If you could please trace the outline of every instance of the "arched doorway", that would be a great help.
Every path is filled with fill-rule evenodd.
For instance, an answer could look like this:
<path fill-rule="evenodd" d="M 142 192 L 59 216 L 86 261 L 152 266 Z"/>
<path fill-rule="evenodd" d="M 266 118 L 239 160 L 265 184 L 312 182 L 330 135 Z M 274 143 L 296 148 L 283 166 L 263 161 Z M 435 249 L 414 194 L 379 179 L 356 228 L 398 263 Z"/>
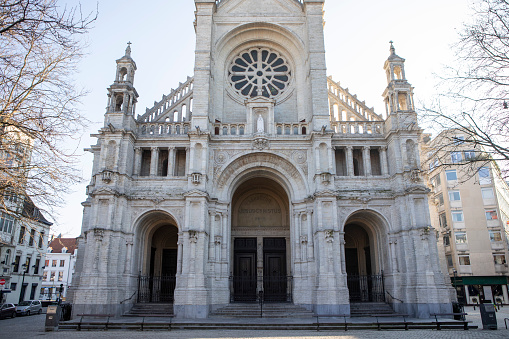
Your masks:
<path fill-rule="evenodd" d="M 174 299 L 178 261 L 178 230 L 173 219 L 164 213 L 156 212 L 145 218 L 145 232 L 142 233 L 142 258 L 140 270 L 140 275 L 138 279 L 138 297 L 137 301 L 140 303 L 172 303 Z"/>
<path fill-rule="evenodd" d="M 262 294 L 264 301 L 269 302 L 284 302 L 291 301 L 290 250 L 290 233 L 289 202 L 288 195 L 282 186 L 274 180 L 263 177 L 257 177 L 245 181 L 235 191 L 232 201 L 232 237 L 233 249 L 232 262 L 233 272 L 231 290 L 231 300 L 235 302 L 245 302 L 256 301 Z"/>
<path fill-rule="evenodd" d="M 380 248 L 383 236 L 381 232 L 383 226 L 381 218 L 369 212 L 359 212 L 349 218 L 344 228 L 345 236 L 345 255 L 347 278 L 350 303 L 367 302 L 385 302 L 385 291 L 383 274 L 384 256 L 384 251 Z"/>

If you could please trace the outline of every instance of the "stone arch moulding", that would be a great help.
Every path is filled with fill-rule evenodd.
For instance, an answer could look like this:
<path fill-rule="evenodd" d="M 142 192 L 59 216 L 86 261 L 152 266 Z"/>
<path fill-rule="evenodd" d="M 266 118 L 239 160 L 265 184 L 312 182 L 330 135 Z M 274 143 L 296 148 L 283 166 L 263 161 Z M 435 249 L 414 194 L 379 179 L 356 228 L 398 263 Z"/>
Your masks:
<path fill-rule="evenodd" d="M 262 152 L 257 152 L 239 156 L 231 160 L 220 173 L 215 182 L 220 198 L 226 201 L 230 198 L 237 187 L 249 173 L 258 172 L 262 172 L 282 185 L 287 191 L 290 200 L 298 200 L 303 199 L 308 195 L 309 189 L 304 173 L 289 161 L 281 156 L 272 153 Z"/>
<path fill-rule="evenodd" d="M 372 231 L 378 234 L 386 234 L 390 233 L 391 229 L 391 225 L 388 218 L 378 211 L 374 209 L 367 209 L 359 208 L 352 211 L 350 211 L 348 215 L 341 220 L 342 223 L 340 232 L 344 232 L 345 226 L 353 220 L 356 221 L 356 215 L 364 215 L 361 221 L 364 224 L 371 227 L 371 225 L 375 224 L 377 221 L 380 222 L 382 227 L 373 228 Z M 365 215 L 371 216 L 373 218 L 366 218 Z"/>
<path fill-rule="evenodd" d="M 153 234 L 160 226 L 171 223 L 179 230 L 181 229 L 175 217 L 170 212 L 160 209 L 153 209 L 146 211 L 136 218 L 132 225 L 132 230 L 134 237 L 134 249 L 132 258 L 136 258 L 133 263 L 135 268 L 134 272 L 139 272 L 140 268 L 144 266 L 144 261 L 147 261 L 148 245 Z"/>
<path fill-rule="evenodd" d="M 373 209 L 364 209 L 360 208 L 351 212 L 345 219 L 342 226 L 341 232 L 345 232 L 346 225 L 357 222 L 363 227 L 370 237 L 370 241 L 374 247 L 372 249 L 376 255 L 376 264 L 379 269 L 384 270 L 388 267 L 390 261 L 389 250 L 389 244 L 388 240 L 391 227 L 387 218 L 379 212 Z"/>

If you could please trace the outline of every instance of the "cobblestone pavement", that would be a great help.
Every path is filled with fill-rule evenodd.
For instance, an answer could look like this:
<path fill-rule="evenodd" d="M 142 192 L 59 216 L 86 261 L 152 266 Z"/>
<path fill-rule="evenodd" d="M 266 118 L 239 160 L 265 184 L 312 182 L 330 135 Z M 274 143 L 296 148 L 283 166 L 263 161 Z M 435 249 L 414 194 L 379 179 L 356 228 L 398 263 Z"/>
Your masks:
<path fill-rule="evenodd" d="M 438 331 L 434 330 L 386 331 L 351 331 L 347 332 L 339 331 L 250 331 L 228 330 L 189 330 L 155 331 L 81 331 L 43 332 L 45 315 L 38 315 L 0 320 L 0 338 L 47 338 L 64 339 L 119 338 L 125 339 L 138 338 L 177 338 L 181 339 L 194 338 L 244 338 L 271 339 L 275 338 L 284 339 L 294 338 L 303 339 L 330 339 L 335 338 L 356 339 L 373 338 L 382 339 L 391 338 L 420 339 L 430 337 L 440 339 L 487 338 L 509 338 L 509 330 L 505 329 L 503 318 L 509 318 L 509 305 L 497 312 L 497 317 L 499 330 L 495 331 L 482 330 L 482 326 L 478 308 L 474 311 L 472 307 L 464 309 L 469 314 L 468 319 L 481 329 L 468 331 L 458 330 L 446 330 Z"/>

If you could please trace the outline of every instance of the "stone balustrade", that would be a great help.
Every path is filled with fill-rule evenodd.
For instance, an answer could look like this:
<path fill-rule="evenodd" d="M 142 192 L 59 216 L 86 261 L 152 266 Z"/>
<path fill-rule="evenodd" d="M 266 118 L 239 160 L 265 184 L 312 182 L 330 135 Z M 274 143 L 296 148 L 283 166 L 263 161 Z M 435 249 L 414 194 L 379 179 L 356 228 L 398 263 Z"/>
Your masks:
<path fill-rule="evenodd" d="M 355 121 L 343 122 L 339 122 L 332 122 L 331 125 L 333 131 L 337 134 L 344 136 L 350 136 L 348 135 L 357 136 L 362 135 L 366 136 L 368 135 L 379 136 L 383 134 L 383 130 L 384 122 Z"/>
<path fill-rule="evenodd" d="M 190 128 L 190 122 L 165 122 L 163 123 L 142 123 L 138 124 L 138 132 L 140 136 L 175 136 L 188 135 Z"/>

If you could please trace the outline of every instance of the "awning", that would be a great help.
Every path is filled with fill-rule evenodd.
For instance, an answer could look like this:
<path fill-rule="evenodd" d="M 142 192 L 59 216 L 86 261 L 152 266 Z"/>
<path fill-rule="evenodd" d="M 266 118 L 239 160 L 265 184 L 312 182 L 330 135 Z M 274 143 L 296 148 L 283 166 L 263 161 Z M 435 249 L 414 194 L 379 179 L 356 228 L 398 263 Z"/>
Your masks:
<path fill-rule="evenodd" d="M 469 276 L 467 277 L 451 277 L 451 283 L 458 285 L 502 285 L 509 284 L 509 276 Z"/>

